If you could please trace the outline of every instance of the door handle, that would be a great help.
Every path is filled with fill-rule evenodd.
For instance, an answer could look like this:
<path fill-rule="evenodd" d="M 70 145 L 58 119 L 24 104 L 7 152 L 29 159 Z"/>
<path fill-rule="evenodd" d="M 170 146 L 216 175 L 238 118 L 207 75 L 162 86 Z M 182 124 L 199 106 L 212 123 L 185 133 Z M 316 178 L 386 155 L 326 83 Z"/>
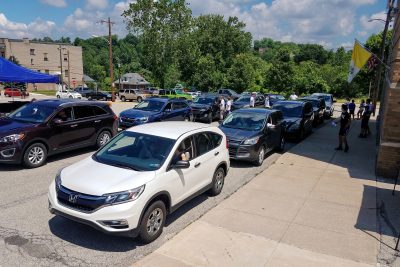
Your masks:
<path fill-rule="evenodd" d="M 219 155 L 219 152 L 215 152 L 214 154 L 215 156 Z"/>
<path fill-rule="evenodd" d="M 196 168 L 200 166 L 202 164 L 199 162 L 195 164 L 194 167 Z"/>
<path fill-rule="evenodd" d="M 73 124 L 69 126 L 72 128 L 74 128 L 78 126 L 78 124 Z"/>
<path fill-rule="evenodd" d="M 98 123 L 102 121 L 100 120 L 97 120 L 93 122 Z"/>

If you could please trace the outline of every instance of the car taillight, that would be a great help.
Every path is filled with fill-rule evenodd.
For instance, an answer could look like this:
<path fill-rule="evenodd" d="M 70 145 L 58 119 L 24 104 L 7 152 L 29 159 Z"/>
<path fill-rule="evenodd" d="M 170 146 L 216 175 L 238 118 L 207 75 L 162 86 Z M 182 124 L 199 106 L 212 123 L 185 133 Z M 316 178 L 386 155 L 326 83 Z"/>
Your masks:
<path fill-rule="evenodd" d="M 227 137 L 226 140 L 226 149 L 229 149 L 229 143 Z"/>
<path fill-rule="evenodd" d="M 117 121 L 118 120 L 118 116 L 114 114 L 114 120 Z"/>

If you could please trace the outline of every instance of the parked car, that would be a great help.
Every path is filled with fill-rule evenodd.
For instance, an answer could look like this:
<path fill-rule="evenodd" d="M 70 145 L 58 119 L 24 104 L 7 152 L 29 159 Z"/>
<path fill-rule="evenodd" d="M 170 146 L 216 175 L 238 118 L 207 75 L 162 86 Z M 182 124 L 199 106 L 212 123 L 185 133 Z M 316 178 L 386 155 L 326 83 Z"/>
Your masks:
<path fill-rule="evenodd" d="M 151 124 L 142 125 L 130 129 L 121 133 L 93 155 L 79 162 L 60 170 L 55 179 L 49 186 L 49 209 L 51 213 L 82 223 L 87 224 L 106 233 L 124 235 L 131 237 L 139 237 L 143 243 L 149 243 L 155 240 L 161 235 L 167 216 L 175 211 L 183 204 L 198 195 L 207 191 L 214 196 L 220 194 L 224 184 L 224 180 L 229 168 L 229 157 L 225 136 L 217 127 L 196 123 L 170 122 L 162 122 Z"/>
<path fill-rule="evenodd" d="M 185 100 L 162 98 L 149 98 L 144 100 L 133 108 L 124 111 L 120 113 L 119 124 L 119 128 L 124 129 L 141 124 L 152 122 L 167 121 L 188 121 L 192 119 L 192 112 L 190 107 Z"/>
<path fill-rule="evenodd" d="M 333 116 L 334 108 L 334 103 L 337 102 L 333 99 L 333 95 L 332 94 L 320 93 L 314 93 L 310 96 L 321 98 L 322 98 L 325 100 L 325 104 L 326 106 L 324 116 L 325 114 L 325 118 L 329 118 Z"/>
<path fill-rule="evenodd" d="M 82 96 L 81 94 L 74 91 L 65 89 L 61 89 L 56 92 L 56 97 L 60 99 L 61 98 L 68 98 L 73 99 L 71 98 L 80 99 L 82 98 Z"/>
<path fill-rule="evenodd" d="M 87 93 L 86 96 L 90 101 L 91 99 L 98 100 L 106 100 L 104 101 L 110 100 L 110 101 L 112 100 L 112 96 L 110 92 L 96 91 L 92 91 L 94 92 Z"/>
<path fill-rule="evenodd" d="M 314 117 L 313 124 L 315 126 L 324 122 L 324 115 L 326 106 L 325 105 L 325 101 L 323 98 L 311 97 L 305 97 L 297 99 L 300 101 L 307 101 L 311 103 L 313 108 L 314 113 Z"/>
<path fill-rule="evenodd" d="M 220 95 L 222 95 L 226 97 L 230 96 L 234 100 L 238 99 L 241 95 L 235 92 L 234 90 L 230 89 L 220 89 L 216 92 Z"/>
<path fill-rule="evenodd" d="M 135 100 L 140 103 L 141 102 L 145 99 L 152 96 L 148 93 L 145 93 L 137 89 L 124 89 L 119 92 L 119 96 L 120 100 L 124 102 L 128 100 L 128 101 L 132 101 Z"/>
<path fill-rule="evenodd" d="M 277 101 L 281 101 L 285 100 L 285 97 L 279 94 L 267 93 L 269 94 L 265 94 L 265 97 L 269 96 L 269 103 L 272 108 L 273 106 Z"/>
<path fill-rule="evenodd" d="M 74 89 L 75 92 L 81 94 L 82 97 L 87 97 L 87 94 L 90 93 L 94 92 L 94 90 L 90 89 L 87 87 L 78 87 Z"/>
<path fill-rule="evenodd" d="M 252 162 L 258 166 L 262 165 L 266 154 L 275 149 L 283 152 L 285 144 L 283 116 L 281 111 L 267 109 L 255 108 L 253 109 L 240 109 L 235 111 L 228 115 L 226 119 L 221 123 L 220 128 L 227 137 L 229 146 L 229 155 L 232 159 L 248 161 Z"/>
<path fill-rule="evenodd" d="M 242 108 L 246 108 L 250 107 L 250 101 L 251 95 L 242 95 L 244 96 L 240 96 L 237 100 L 233 102 L 232 106 L 232 110 L 240 109 Z M 260 95 L 256 95 L 255 102 L 255 107 L 264 107 L 264 103 L 265 99 L 264 96 Z"/>
<path fill-rule="evenodd" d="M 5 163 L 21 163 L 30 168 L 38 167 L 42 165 L 46 162 L 47 156 L 87 146 L 95 146 L 100 147 L 108 142 L 117 132 L 117 117 L 106 103 L 87 101 L 77 101 L 66 99 L 54 99 L 50 100 L 38 100 L 25 105 L 13 112 L 8 116 L 0 119 L 0 162 Z"/>
<path fill-rule="evenodd" d="M 285 138 L 294 138 L 298 140 L 302 140 L 308 134 L 312 132 L 314 114 L 311 102 L 297 101 L 279 101 L 274 104 L 273 109 L 282 111 L 284 117 L 283 122 L 285 126 Z"/>
<path fill-rule="evenodd" d="M 193 121 L 207 122 L 211 124 L 214 119 L 219 119 L 219 96 L 215 94 L 203 94 L 194 99 L 190 106 L 192 109 L 193 117 Z"/>
<path fill-rule="evenodd" d="M 6 87 L 4 91 L 4 96 L 7 97 L 15 97 L 22 96 L 22 90 L 18 88 L 14 88 Z M 29 92 L 25 91 L 25 96 L 29 96 Z"/>

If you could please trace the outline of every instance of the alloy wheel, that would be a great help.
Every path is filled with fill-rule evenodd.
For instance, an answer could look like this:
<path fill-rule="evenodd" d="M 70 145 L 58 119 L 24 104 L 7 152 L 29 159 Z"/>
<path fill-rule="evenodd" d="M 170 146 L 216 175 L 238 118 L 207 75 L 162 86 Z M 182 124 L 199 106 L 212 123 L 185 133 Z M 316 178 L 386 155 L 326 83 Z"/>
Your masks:
<path fill-rule="evenodd" d="M 219 191 L 222 189 L 224 182 L 224 172 L 221 170 L 217 172 L 215 179 L 215 188 L 218 192 Z"/>
<path fill-rule="evenodd" d="M 41 147 L 35 146 L 31 148 L 28 154 L 28 158 L 29 162 L 35 165 L 39 164 L 43 161 L 45 154 L 44 150 Z"/>
<path fill-rule="evenodd" d="M 261 148 L 261 149 L 258 156 L 258 162 L 260 166 L 262 163 L 263 163 L 265 155 L 264 148 Z"/>
<path fill-rule="evenodd" d="M 109 133 L 105 132 L 100 136 L 99 142 L 100 146 L 104 146 L 108 141 L 110 141 L 111 138 Z"/>
<path fill-rule="evenodd" d="M 158 232 L 161 228 L 164 217 L 164 215 L 162 209 L 158 208 L 157 208 L 153 210 L 148 218 L 146 226 L 147 226 L 147 233 L 151 236 L 152 236 L 158 233 Z"/>

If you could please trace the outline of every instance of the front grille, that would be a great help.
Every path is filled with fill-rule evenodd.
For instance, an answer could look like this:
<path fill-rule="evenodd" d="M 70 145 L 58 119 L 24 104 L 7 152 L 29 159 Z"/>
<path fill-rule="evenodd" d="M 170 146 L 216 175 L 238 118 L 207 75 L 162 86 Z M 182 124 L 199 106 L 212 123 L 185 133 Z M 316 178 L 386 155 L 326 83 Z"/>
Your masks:
<path fill-rule="evenodd" d="M 100 208 L 104 206 L 106 198 L 105 196 L 96 196 L 85 194 L 75 191 L 69 189 L 63 186 L 61 186 L 57 191 L 57 197 L 59 204 L 72 209 L 83 212 L 87 213 L 91 213 Z M 75 197 L 75 199 L 71 201 L 71 196 Z"/>
<path fill-rule="evenodd" d="M 243 140 L 240 140 L 229 138 L 228 141 L 229 144 L 235 145 L 239 145 L 242 141 Z"/>

